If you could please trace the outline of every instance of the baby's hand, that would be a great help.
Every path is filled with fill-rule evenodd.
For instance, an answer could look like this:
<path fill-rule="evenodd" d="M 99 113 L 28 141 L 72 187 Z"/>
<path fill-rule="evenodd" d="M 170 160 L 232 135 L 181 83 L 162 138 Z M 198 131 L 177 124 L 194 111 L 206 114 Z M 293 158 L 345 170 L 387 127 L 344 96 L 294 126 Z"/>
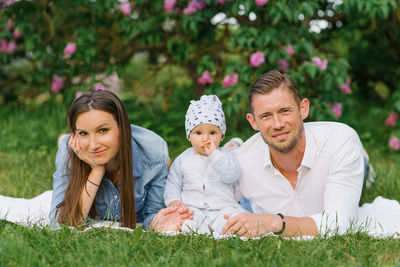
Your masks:
<path fill-rule="evenodd" d="M 187 207 L 179 200 L 175 200 L 171 202 L 168 206 L 169 207 L 176 207 L 180 208 L 183 207 Z"/>
<path fill-rule="evenodd" d="M 213 141 L 208 141 L 206 145 L 204 147 L 205 154 L 208 156 L 212 154 L 216 149 L 217 148 L 215 144 L 216 143 L 211 142 Z"/>

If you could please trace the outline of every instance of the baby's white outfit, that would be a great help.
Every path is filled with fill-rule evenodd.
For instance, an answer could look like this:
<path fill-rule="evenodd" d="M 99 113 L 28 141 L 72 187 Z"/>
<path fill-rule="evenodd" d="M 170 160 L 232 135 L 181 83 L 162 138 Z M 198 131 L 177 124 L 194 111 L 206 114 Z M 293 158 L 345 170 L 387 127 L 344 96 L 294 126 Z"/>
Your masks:
<path fill-rule="evenodd" d="M 175 159 L 170 169 L 166 184 L 164 195 L 165 203 L 168 206 L 173 200 L 179 200 L 190 209 L 194 211 L 193 220 L 188 220 L 183 223 L 182 227 L 182 231 L 195 231 L 199 233 L 209 233 L 213 231 L 220 233 L 227 220 L 223 218 L 223 214 L 230 214 L 234 215 L 245 211 L 238 203 L 240 195 L 238 191 L 238 180 L 240 176 L 240 169 L 237 161 L 234 155 L 224 148 L 219 148 L 213 152 L 210 156 L 196 154 L 192 147 L 187 149 Z"/>

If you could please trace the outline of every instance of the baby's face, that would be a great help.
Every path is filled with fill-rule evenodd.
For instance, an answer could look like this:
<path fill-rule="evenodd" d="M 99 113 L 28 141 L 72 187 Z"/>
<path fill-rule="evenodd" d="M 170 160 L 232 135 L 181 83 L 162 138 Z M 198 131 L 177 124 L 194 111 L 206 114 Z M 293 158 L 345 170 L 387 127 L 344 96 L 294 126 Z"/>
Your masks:
<path fill-rule="evenodd" d="M 189 140 L 197 153 L 203 155 L 210 155 L 215 149 L 219 147 L 220 143 L 223 139 L 222 133 L 220 129 L 216 126 L 212 124 L 200 124 L 193 129 L 189 135 Z"/>

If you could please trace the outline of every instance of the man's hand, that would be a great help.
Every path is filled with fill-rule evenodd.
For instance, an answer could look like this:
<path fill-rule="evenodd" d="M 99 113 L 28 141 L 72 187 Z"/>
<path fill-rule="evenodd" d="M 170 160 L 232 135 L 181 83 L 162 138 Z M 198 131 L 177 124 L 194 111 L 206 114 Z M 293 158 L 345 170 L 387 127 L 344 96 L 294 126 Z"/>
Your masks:
<path fill-rule="evenodd" d="M 280 217 L 276 215 L 266 214 L 257 214 L 245 212 L 237 215 L 231 218 L 229 214 L 224 215 L 224 218 L 228 220 L 223 229 L 222 230 L 222 234 L 227 234 L 231 235 L 238 234 L 242 236 L 254 237 L 263 235 L 272 231 L 280 231 L 282 224 Z"/>

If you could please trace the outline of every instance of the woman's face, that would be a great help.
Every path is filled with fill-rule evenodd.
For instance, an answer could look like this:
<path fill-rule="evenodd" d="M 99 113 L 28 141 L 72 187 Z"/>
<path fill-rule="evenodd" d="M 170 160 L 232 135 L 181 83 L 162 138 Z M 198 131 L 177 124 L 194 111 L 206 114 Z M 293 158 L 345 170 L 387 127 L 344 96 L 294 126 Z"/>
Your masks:
<path fill-rule="evenodd" d="M 76 133 L 78 136 L 78 142 L 81 148 L 88 156 L 92 158 L 95 163 L 99 165 L 104 165 L 115 159 L 119 152 L 120 148 L 120 131 L 117 123 L 112 114 L 101 110 L 93 109 L 92 110 L 79 114 L 76 120 Z"/>

